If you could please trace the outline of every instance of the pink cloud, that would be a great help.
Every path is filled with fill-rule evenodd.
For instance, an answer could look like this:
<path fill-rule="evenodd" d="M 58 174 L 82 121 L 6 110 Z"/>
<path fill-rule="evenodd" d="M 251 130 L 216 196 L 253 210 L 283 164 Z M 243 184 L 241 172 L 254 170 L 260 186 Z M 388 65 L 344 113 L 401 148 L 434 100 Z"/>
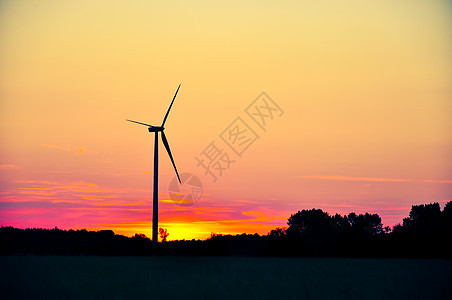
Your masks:
<path fill-rule="evenodd" d="M 18 167 L 17 165 L 7 164 L 2 164 L 4 165 L 0 165 L 0 170 L 6 170 L 17 169 Z"/>
<path fill-rule="evenodd" d="M 329 180 L 350 181 L 354 181 L 377 182 L 408 182 L 429 183 L 452 183 L 452 180 L 442 180 L 420 179 L 412 179 L 390 178 L 386 178 L 366 177 L 344 176 L 332 176 L 312 175 L 306 176 L 300 176 L 300 178 L 305 179 L 314 179 Z"/>

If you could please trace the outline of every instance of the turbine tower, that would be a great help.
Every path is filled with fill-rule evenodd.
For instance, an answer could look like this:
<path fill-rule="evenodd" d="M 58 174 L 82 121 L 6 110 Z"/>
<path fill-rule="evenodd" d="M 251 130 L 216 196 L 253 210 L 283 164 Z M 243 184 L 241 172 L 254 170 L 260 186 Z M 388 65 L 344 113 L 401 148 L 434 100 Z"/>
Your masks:
<path fill-rule="evenodd" d="M 167 118 L 177 94 L 181 85 L 179 85 L 174 96 L 166 114 L 164 118 L 161 126 L 155 126 L 131 120 L 125 119 L 127 121 L 143 125 L 148 127 L 148 131 L 152 133 L 153 132 L 155 133 L 154 152 L 154 156 L 153 197 L 153 215 L 152 222 L 153 220 L 152 236 L 153 244 L 156 245 L 158 241 L 158 133 L 161 132 L 162 141 L 168 153 L 170 159 L 175 170 L 179 183 L 181 183 L 180 179 L 170 148 L 166 137 L 164 131 L 164 126 Z"/>

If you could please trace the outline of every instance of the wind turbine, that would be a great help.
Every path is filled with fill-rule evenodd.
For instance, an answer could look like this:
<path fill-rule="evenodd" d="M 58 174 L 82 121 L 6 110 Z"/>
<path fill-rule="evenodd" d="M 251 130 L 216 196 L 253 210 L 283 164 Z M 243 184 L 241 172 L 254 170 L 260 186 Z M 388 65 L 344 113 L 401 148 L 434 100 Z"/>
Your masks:
<path fill-rule="evenodd" d="M 141 125 L 148 126 L 148 132 L 155 132 L 154 153 L 154 159 L 153 194 L 153 219 L 152 217 L 153 225 L 152 236 L 153 244 L 156 245 L 158 241 L 158 133 L 161 132 L 162 141 L 168 153 L 170 159 L 175 170 L 179 183 L 181 182 L 170 148 L 166 137 L 164 131 L 164 126 L 169 113 L 178 92 L 181 85 L 179 85 L 174 96 L 166 114 L 164 118 L 161 126 L 155 126 L 131 120 L 126 119 L 126 121 L 136 123 Z"/>

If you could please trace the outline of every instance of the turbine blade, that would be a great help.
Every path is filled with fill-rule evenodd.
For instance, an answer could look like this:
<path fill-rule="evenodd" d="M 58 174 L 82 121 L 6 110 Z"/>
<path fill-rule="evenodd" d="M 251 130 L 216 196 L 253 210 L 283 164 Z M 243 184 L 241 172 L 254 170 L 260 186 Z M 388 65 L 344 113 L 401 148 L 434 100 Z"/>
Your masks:
<path fill-rule="evenodd" d="M 131 120 L 127 119 L 125 120 L 127 121 L 143 125 L 150 127 L 154 127 L 154 126 L 147 124 Z"/>
<path fill-rule="evenodd" d="M 163 121 L 162 126 L 163 127 L 165 123 L 171 108 L 178 92 L 181 85 L 180 83 L 179 85 L 174 96 L 172 101 L 166 114 Z"/>
<path fill-rule="evenodd" d="M 162 140 L 165 147 L 167 151 L 174 168 L 178 179 L 179 181 L 180 184 L 181 182 L 176 166 L 172 155 L 171 152 L 167 139 L 164 133 L 164 131 L 162 131 Z"/>

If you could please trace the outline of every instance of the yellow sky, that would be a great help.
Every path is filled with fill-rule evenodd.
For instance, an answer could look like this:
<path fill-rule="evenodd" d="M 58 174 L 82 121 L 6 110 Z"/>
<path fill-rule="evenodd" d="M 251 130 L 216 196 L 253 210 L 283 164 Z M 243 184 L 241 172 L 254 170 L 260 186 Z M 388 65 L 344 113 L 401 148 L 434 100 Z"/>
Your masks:
<path fill-rule="evenodd" d="M 357 192 L 364 184 L 349 186 L 349 181 L 334 181 L 302 176 L 348 176 L 352 177 L 424 180 L 450 180 L 452 167 L 451 101 L 452 63 L 452 11 L 449 1 L 246 1 L 178 1 L 167 3 L 152 1 L 3 1 L 0 5 L 0 133 L 1 140 L 0 165 L 6 166 L 0 175 L 5 194 L 17 187 L 17 181 L 87 182 L 108 189 L 135 187 L 143 190 L 143 198 L 151 180 L 142 174 L 151 170 L 153 140 L 142 127 L 124 122 L 125 117 L 159 125 L 178 84 L 182 86 L 166 126 L 166 132 L 179 170 L 199 174 L 205 186 L 212 189 L 207 199 L 225 204 L 235 199 L 257 201 L 261 210 L 268 207 L 290 212 L 313 206 L 346 205 L 352 210 L 367 209 L 382 214 L 392 207 L 406 212 L 412 204 L 452 199 L 451 184 L 405 186 L 393 181 L 372 191 Z M 212 183 L 196 165 L 195 157 L 212 141 L 221 142 L 219 135 L 237 116 L 246 116 L 243 111 L 264 90 L 283 110 L 284 114 L 272 122 L 266 132 L 255 129 L 260 137 L 218 182 Z M 174 174 L 166 154 L 161 152 L 161 194 Z M 376 205 L 377 198 L 387 204 Z M 221 225 L 211 231 L 222 231 Z"/>

